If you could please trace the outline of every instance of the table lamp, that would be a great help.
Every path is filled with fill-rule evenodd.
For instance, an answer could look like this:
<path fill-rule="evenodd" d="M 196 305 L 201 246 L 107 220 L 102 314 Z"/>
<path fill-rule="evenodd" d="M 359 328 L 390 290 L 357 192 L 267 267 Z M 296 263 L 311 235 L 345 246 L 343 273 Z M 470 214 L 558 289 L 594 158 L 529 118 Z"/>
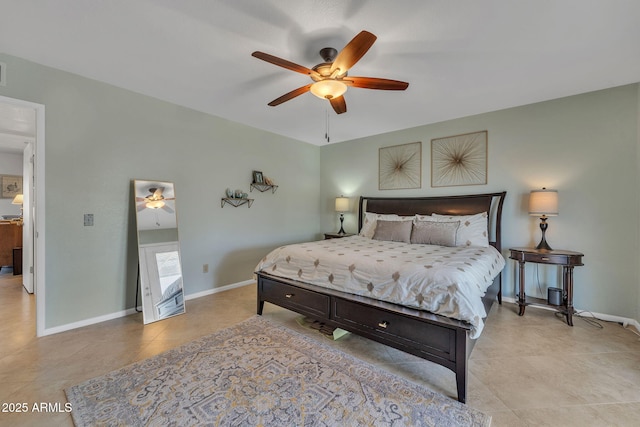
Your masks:
<path fill-rule="evenodd" d="M 558 216 L 558 194 L 557 190 L 549 190 L 543 187 L 541 190 L 532 190 L 530 194 L 529 203 L 529 215 L 534 216 L 540 216 L 540 227 L 542 231 L 542 238 L 536 249 L 549 250 L 553 250 L 546 241 L 545 235 L 548 225 L 546 221 L 548 216 Z"/>
<path fill-rule="evenodd" d="M 343 229 L 344 213 L 349 210 L 349 198 L 342 196 L 336 197 L 335 202 L 335 210 L 340 213 L 340 223 L 341 225 L 338 234 L 346 234 L 345 230 Z"/>
<path fill-rule="evenodd" d="M 23 219 L 23 202 L 24 204 L 23 194 L 17 194 L 12 201 L 11 204 L 18 205 L 20 205 L 21 212 L 20 213 L 20 219 L 19 217 L 18 222 L 21 226 Z"/>

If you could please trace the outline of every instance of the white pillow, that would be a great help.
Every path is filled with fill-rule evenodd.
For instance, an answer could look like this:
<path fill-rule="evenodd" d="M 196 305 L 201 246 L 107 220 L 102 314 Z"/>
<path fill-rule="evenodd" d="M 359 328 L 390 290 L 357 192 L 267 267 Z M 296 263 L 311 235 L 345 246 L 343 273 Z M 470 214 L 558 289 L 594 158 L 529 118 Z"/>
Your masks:
<path fill-rule="evenodd" d="M 488 216 L 487 211 L 472 215 L 448 215 L 432 214 L 431 218 L 441 221 L 460 221 L 457 233 L 456 240 L 456 246 L 466 246 L 489 247 L 488 228 Z"/>
<path fill-rule="evenodd" d="M 372 239 L 375 233 L 377 222 L 377 220 L 394 221 L 412 221 L 414 218 L 414 216 L 400 216 L 393 214 L 379 214 L 368 212 L 366 212 L 362 227 L 359 234 L 360 236 Z"/>

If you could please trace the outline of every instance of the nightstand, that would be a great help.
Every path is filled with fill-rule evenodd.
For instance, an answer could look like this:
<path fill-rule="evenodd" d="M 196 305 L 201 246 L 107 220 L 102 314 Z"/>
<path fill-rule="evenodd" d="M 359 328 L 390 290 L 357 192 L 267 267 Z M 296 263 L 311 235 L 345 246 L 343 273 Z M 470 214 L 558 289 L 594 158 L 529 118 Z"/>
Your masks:
<path fill-rule="evenodd" d="M 573 268 L 576 266 L 583 266 L 582 259 L 584 254 L 577 252 L 565 250 L 541 250 L 533 248 L 510 248 L 510 258 L 519 262 L 519 293 L 517 296 L 517 302 L 519 306 L 519 316 L 524 315 L 526 305 L 537 305 L 550 306 L 555 308 L 566 316 L 568 325 L 573 326 L 572 317 L 575 311 L 573 307 Z M 548 304 L 547 300 L 538 298 L 528 297 L 525 294 L 525 262 L 563 266 L 563 285 L 562 305 L 559 306 Z"/>
<path fill-rule="evenodd" d="M 353 236 L 356 234 L 350 233 L 341 234 L 337 233 L 324 233 L 324 239 L 342 238 L 345 237 Z"/>

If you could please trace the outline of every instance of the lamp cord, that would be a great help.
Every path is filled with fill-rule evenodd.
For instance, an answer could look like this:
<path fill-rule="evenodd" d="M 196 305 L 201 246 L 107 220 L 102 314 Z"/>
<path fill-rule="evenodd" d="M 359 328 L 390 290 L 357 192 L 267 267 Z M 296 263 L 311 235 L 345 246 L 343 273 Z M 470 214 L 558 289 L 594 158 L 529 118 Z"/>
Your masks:
<path fill-rule="evenodd" d="M 602 329 L 604 328 L 603 325 L 598 322 L 598 320 L 603 320 L 596 317 L 593 313 L 589 311 L 584 310 L 574 313 L 574 317 L 578 317 L 584 321 L 588 324 L 597 328 Z M 539 264 L 536 264 L 536 279 L 538 290 L 541 296 L 543 296 L 539 276 Z M 566 316 L 563 313 L 556 311 L 555 314 L 556 317 L 562 317 Z M 587 313 L 591 315 L 590 317 L 582 315 L 583 313 Z"/>

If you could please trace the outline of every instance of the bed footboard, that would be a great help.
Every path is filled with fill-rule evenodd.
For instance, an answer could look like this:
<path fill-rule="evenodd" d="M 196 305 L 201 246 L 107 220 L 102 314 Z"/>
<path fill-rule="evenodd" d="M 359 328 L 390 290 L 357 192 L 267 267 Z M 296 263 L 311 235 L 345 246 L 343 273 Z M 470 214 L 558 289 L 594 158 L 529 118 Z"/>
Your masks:
<path fill-rule="evenodd" d="M 455 373 L 456 377 L 458 400 L 465 404 L 467 396 L 467 361 L 475 340 L 469 338 L 470 324 L 430 313 L 360 296 L 345 293 L 270 275 L 259 271 L 257 285 L 258 292 L 257 305 L 257 313 L 262 314 L 265 302 L 269 302 L 323 322 L 329 325 L 340 328 L 436 363 L 449 369 Z"/>

